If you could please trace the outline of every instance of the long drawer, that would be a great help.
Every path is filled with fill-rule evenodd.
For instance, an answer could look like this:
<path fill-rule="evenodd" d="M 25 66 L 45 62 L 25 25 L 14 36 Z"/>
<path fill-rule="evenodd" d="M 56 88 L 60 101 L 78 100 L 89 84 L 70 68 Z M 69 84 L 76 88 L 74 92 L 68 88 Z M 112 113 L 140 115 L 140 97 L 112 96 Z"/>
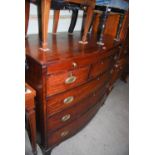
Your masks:
<path fill-rule="evenodd" d="M 47 103 L 47 115 L 48 117 L 67 108 L 74 105 L 79 103 L 81 100 L 85 98 L 90 94 L 94 92 L 101 87 L 109 80 L 110 76 L 111 76 L 109 72 L 107 72 L 97 78 L 83 85 L 70 90 L 64 93 L 59 94 L 52 97 L 48 98 Z"/>
<path fill-rule="evenodd" d="M 97 104 L 93 107 L 86 113 L 77 119 L 73 121 L 68 125 L 64 127 L 49 135 L 48 140 L 48 144 L 49 146 L 58 144 L 60 142 L 68 138 L 76 133 L 86 125 L 96 113 L 100 107 L 101 105 L 101 104 L 99 101 L 98 104 Z"/>
<path fill-rule="evenodd" d="M 47 96 L 53 95 L 67 90 L 74 87 L 79 85 L 87 81 L 88 80 L 89 66 L 85 66 L 87 67 L 83 67 L 75 70 L 59 72 L 54 74 L 49 75 L 48 77 L 47 75 Z"/>

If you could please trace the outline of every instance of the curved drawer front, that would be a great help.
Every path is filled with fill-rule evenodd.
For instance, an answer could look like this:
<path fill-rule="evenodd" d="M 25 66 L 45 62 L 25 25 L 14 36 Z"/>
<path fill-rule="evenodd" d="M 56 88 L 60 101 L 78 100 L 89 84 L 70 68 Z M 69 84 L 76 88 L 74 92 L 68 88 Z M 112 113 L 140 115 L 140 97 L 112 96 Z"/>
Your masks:
<path fill-rule="evenodd" d="M 106 84 L 110 77 L 110 75 L 108 71 L 107 73 L 106 73 L 91 81 L 76 88 L 70 90 L 64 93 L 59 94 L 49 98 L 47 102 L 47 115 L 49 116 L 61 111 L 73 105 L 78 104 L 81 100 L 85 98 L 90 94 L 94 92 L 101 87 Z"/>
<path fill-rule="evenodd" d="M 54 115 L 48 119 L 48 131 L 50 132 L 55 130 L 67 124 L 84 113 L 94 105 L 99 102 L 99 101 L 103 96 L 106 89 L 106 86 L 103 86 L 103 87 L 92 94 L 91 94 L 86 98 L 80 102 L 76 106 L 72 106 L 72 107 L 68 109 Z"/>
<path fill-rule="evenodd" d="M 91 119 L 96 113 L 99 108 L 100 108 L 101 104 L 100 102 L 92 108 L 86 113 L 77 119 L 73 121 L 68 125 L 64 127 L 49 135 L 48 140 L 48 146 L 54 145 L 59 143 L 64 140 L 68 138 L 77 132 L 85 126 Z"/>
<path fill-rule="evenodd" d="M 79 85 L 87 81 L 88 77 L 89 66 L 88 66 L 86 67 L 85 67 L 78 69 L 70 71 L 62 72 L 54 74 L 52 74 L 48 76 L 47 77 L 47 96 L 53 95 L 67 90 L 74 87 Z"/>

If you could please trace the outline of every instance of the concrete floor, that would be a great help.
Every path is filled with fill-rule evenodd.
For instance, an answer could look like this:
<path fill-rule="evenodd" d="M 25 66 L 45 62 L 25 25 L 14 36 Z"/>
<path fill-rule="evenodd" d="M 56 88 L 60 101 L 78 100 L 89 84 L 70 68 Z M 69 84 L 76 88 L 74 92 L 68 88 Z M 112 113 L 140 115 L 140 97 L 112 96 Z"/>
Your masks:
<path fill-rule="evenodd" d="M 63 142 L 59 145 L 53 149 L 51 155 L 128 155 L 129 153 L 129 129 L 128 131 L 129 125 L 129 86 L 121 81 L 118 81 L 115 87 L 110 94 L 107 99 L 104 105 L 98 112 L 96 115 L 86 127 L 77 134 L 69 139 Z M 26 138 L 25 155 L 32 155 L 31 150 L 31 149 L 28 137 L 26 132 Z M 41 152 L 40 148 L 38 146 L 38 155 L 42 155 Z"/>

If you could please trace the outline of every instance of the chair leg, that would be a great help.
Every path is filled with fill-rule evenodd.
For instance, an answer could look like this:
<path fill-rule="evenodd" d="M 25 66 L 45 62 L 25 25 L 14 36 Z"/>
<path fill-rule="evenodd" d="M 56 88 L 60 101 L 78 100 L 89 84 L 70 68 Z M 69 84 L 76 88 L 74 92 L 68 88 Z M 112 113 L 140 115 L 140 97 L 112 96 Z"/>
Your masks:
<path fill-rule="evenodd" d="M 58 21 L 59 23 L 60 10 L 54 10 L 54 14 L 53 23 L 53 32 L 52 30 L 53 34 L 55 34 L 57 33 Z"/>
<path fill-rule="evenodd" d="M 29 21 L 30 7 L 30 2 L 29 2 L 26 0 L 25 1 L 25 37 L 27 37 L 28 25 Z"/>
<path fill-rule="evenodd" d="M 73 10 L 72 15 L 70 26 L 68 32 L 68 33 L 72 34 L 70 33 L 73 33 L 77 20 L 78 14 L 78 10 Z"/>
<path fill-rule="evenodd" d="M 84 26 L 86 18 L 86 11 L 83 11 L 82 24 L 81 29 L 81 33 L 85 32 L 84 31 Z"/>
<path fill-rule="evenodd" d="M 102 45 L 104 45 L 103 40 L 103 36 L 106 25 L 106 23 L 109 13 L 109 9 L 107 6 L 105 13 L 104 11 L 100 18 L 99 31 L 98 32 L 99 38 L 96 40 L 98 40 L 97 44 L 100 45 L 104 46 Z"/>
<path fill-rule="evenodd" d="M 42 0 L 41 3 L 41 9 L 40 7 L 41 11 L 41 16 L 40 14 L 41 18 L 41 25 L 40 23 L 41 28 L 39 28 L 41 31 L 41 49 L 44 51 L 50 50 L 47 48 L 47 42 L 48 32 L 48 28 L 49 16 L 50 12 L 51 0 Z"/>
<path fill-rule="evenodd" d="M 87 34 L 89 30 L 91 23 L 93 15 L 93 13 L 94 9 L 92 7 L 88 7 L 87 10 L 87 12 L 85 13 L 87 13 L 84 26 L 84 32 L 82 37 L 82 41 L 78 42 L 82 44 L 87 44 L 88 43 L 87 40 Z"/>
<path fill-rule="evenodd" d="M 100 18 L 101 14 L 97 13 L 96 12 L 95 16 L 92 28 L 92 31 L 95 35 L 97 33 L 99 25 Z"/>

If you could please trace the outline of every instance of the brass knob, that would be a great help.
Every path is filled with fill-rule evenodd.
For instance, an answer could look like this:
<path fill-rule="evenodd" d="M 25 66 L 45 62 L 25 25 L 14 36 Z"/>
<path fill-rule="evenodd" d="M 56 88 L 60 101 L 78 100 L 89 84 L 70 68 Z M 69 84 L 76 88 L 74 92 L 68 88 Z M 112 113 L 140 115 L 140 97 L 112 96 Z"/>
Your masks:
<path fill-rule="evenodd" d="M 66 79 L 65 82 L 66 84 L 70 84 L 76 81 L 77 78 L 75 78 L 77 77 L 72 75 Z"/>
<path fill-rule="evenodd" d="M 115 67 L 118 68 L 118 64 L 115 64 Z"/>
<path fill-rule="evenodd" d="M 70 119 L 71 115 L 69 114 L 66 115 L 61 118 L 61 121 L 64 122 Z"/>
<path fill-rule="evenodd" d="M 63 131 L 60 135 L 62 136 L 60 137 L 66 137 L 64 136 L 68 135 L 69 131 Z"/>
<path fill-rule="evenodd" d="M 105 45 L 102 49 L 106 50 L 106 49 Z"/>
<path fill-rule="evenodd" d="M 117 60 L 117 55 L 115 55 L 114 58 L 114 60 Z"/>
<path fill-rule="evenodd" d="M 72 63 L 73 68 L 77 68 L 77 63 L 75 62 Z"/>
<path fill-rule="evenodd" d="M 72 102 L 74 99 L 74 97 L 72 96 L 68 96 L 70 97 L 65 98 L 63 102 L 65 103 L 63 104 L 68 104 Z"/>

